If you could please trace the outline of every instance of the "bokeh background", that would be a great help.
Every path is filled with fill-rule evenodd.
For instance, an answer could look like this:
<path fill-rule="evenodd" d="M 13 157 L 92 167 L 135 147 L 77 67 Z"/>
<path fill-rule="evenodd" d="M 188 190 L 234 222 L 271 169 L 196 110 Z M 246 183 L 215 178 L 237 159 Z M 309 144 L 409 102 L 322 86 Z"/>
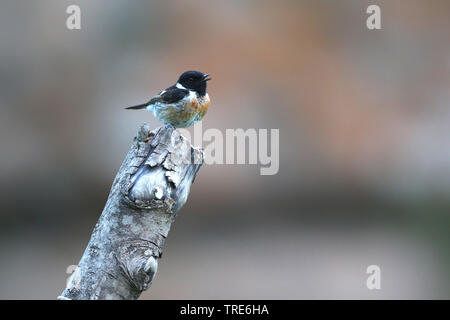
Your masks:
<path fill-rule="evenodd" d="M 196 69 L 213 74 L 208 90 L 213 103 L 203 122 L 203 128 L 280 128 L 280 170 L 276 176 L 261 176 L 257 165 L 204 165 L 200 171 L 187 202 L 173 225 L 153 285 L 141 299 L 231 299 L 264 298 L 273 299 L 360 298 L 369 299 L 450 298 L 450 36 L 450 2 L 445 0 L 247 1 L 240 0 L 220 1 L 129 1 L 1 0 L 0 11 L 0 299 L 55 299 L 65 286 L 67 266 L 78 263 L 108 195 L 110 186 L 139 126 L 145 122 L 156 128 L 159 124 L 150 113 L 124 111 L 124 107 L 142 102 L 174 82 L 183 70 Z M 383 30 L 371 31 L 366 28 L 366 9 L 370 3 L 381 6 Z M 366 289 L 366 266 L 373 264 L 381 266 L 381 291 Z M 71 3 L 81 6 L 81 30 L 66 29 L 66 9 Z"/>

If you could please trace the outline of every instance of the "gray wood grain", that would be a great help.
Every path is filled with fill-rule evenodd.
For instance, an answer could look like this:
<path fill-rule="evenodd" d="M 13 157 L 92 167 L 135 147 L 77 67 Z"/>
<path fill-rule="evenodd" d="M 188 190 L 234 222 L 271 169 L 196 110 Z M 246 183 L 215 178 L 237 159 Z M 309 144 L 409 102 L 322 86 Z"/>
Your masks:
<path fill-rule="evenodd" d="M 105 207 L 93 231 L 91 238 L 81 259 L 59 299 L 137 299 L 143 291 L 149 287 L 157 270 L 158 261 L 163 251 L 164 242 L 177 213 L 186 201 L 192 184 L 203 161 L 203 151 L 193 147 L 177 130 L 170 126 L 163 126 L 151 132 L 148 125 L 142 125 L 130 149 L 115 178 Z"/>

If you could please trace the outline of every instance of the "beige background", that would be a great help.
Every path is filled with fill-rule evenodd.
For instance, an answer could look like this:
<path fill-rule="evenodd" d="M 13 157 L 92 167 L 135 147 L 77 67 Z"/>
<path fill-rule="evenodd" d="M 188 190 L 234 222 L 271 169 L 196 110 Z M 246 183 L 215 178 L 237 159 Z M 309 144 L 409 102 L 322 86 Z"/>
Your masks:
<path fill-rule="evenodd" d="M 65 26 L 67 1 L 45 0 L 41 1 L 5 0 L 0 5 L 0 298 L 54 299 L 64 287 L 67 266 L 78 263 L 105 201 L 116 172 L 140 124 L 159 125 L 150 113 L 124 111 L 123 107 L 142 102 L 174 82 L 183 70 L 196 69 L 213 74 L 208 90 L 213 103 L 203 122 L 203 128 L 280 128 L 280 170 L 277 176 L 260 176 L 258 165 L 214 165 L 202 167 L 187 202 L 171 231 L 155 282 L 142 299 L 253 298 L 285 299 L 306 298 L 449 298 L 450 148 L 450 1 L 389 1 L 180 1 L 76 1 L 82 8 L 82 30 L 69 32 Z M 370 264 L 379 264 L 382 271 L 382 291 L 367 291 L 365 269 Z M 368 31 L 365 24 L 367 5 L 379 4 L 382 11 L 382 31 Z"/>

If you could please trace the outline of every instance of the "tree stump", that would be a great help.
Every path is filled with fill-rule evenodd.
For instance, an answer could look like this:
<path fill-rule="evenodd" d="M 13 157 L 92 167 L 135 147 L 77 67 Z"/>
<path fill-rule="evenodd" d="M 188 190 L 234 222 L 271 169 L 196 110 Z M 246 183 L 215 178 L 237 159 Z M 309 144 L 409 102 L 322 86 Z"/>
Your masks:
<path fill-rule="evenodd" d="M 87 247 L 76 269 L 70 278 L 66 287 L 58 299 L 75 299 L 79 300 L 96 299 L 137 299 L 143 291 L 149 287 L 157 270 L 158 260 L 162 255 L 164 242 L 177 213 L 187 200 L 190 188 L 203 161 L 203 152 L 195 147 L 172 126 L 164 126 L 152 131 L 145 123 L 140 129 L 128 153 L 115 178 L 105 207 L 94 229 Z"/>

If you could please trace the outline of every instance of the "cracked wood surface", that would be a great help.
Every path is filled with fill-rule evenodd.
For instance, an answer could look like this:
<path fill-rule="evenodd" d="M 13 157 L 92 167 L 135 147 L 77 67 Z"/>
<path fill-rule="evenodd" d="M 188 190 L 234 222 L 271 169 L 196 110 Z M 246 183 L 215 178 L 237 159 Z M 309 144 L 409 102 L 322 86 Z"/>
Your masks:
<path fill-rule="evenodd" d="M 142 125 L 130 149 L 115 178 L 105 207 L 94 229 L 87 247 L 76 269 L 70 278 L 66 287 L 58 299 L 137 299 L 143 291 L 149 287 L 157 270 L 157 260 L 161 257 L 165 240 L 178 211 L 186 202 L 190 188 L 203 161 L 203 151 L 193 147 L 187 139 L 171 126 L 163 126 L 151 132 L 148 125 Z"/>

